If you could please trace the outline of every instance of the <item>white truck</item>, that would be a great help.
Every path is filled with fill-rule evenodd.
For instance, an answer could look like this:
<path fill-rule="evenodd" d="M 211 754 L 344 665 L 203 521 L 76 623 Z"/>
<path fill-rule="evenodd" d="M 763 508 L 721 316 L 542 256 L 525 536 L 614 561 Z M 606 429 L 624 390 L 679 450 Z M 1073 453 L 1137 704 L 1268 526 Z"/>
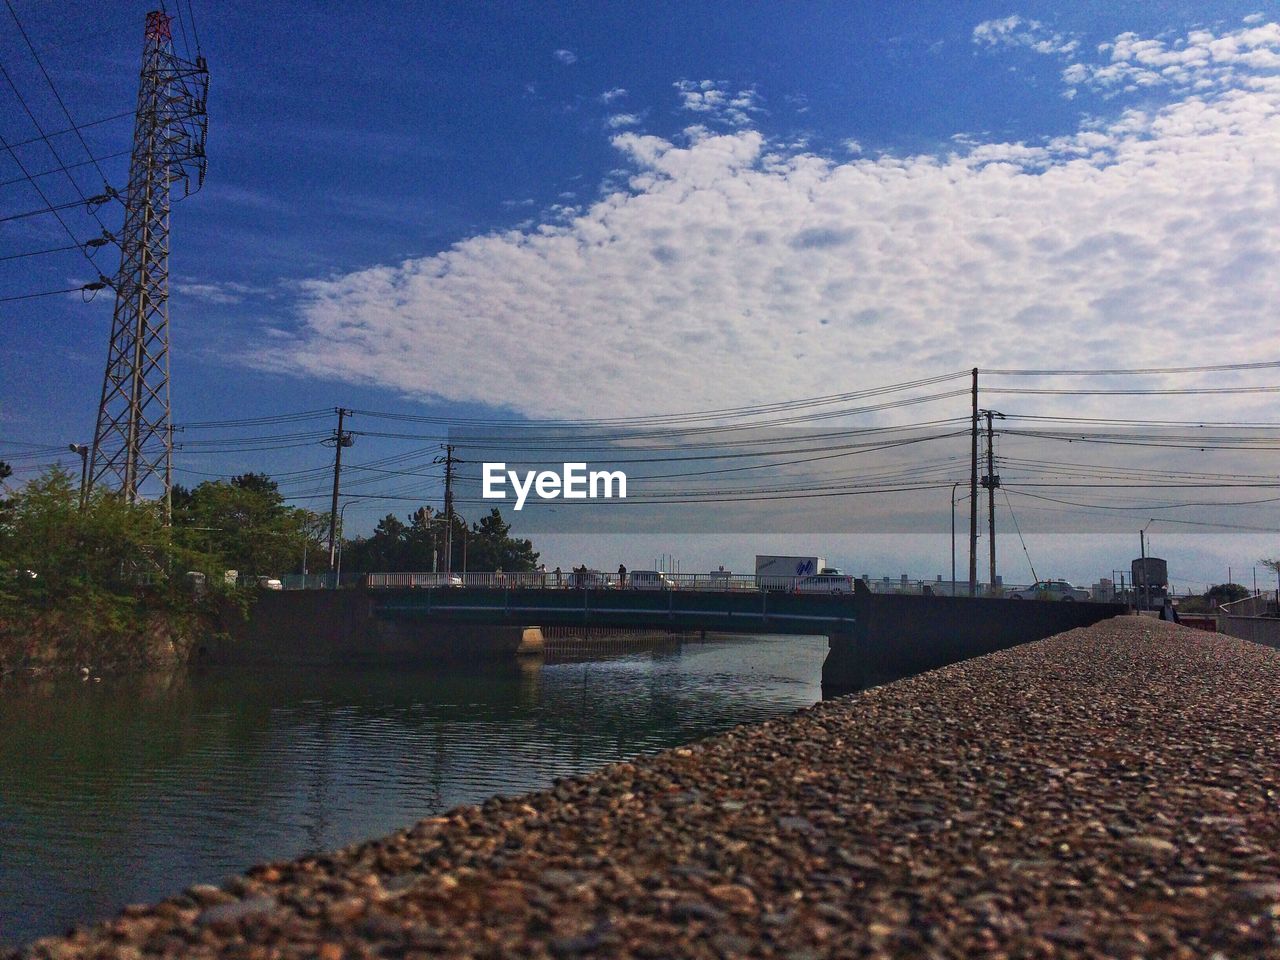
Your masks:
<path fill-rule="evenodd" d="M 755 571 L 757 586 L 766 589 L 790 589 L 801 578 L 817 575 L 827 566 L 825 559 L 814 556 L 791 556 L 757 555 Z"/>

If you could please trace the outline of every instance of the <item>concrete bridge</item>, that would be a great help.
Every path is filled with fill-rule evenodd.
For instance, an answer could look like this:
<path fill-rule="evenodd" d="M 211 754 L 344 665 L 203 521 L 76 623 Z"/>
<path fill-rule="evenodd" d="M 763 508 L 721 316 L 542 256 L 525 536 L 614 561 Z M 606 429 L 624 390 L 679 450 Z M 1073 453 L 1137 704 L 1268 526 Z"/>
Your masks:
<path fill-rule="evenodd" d="M 1101 621 L 1124 611 L 1118 605 L 871 594 L 837 595 L 731 590 L 724 591 L 548 590 L 533 588 L 469 588 L 434 587 L 265 592 L 245 618 L 230 610 L 226 616 L 227 640 L 210 644 L 206 652 L 211 660 L 324 664 L 497 659 L 541 651 L 541 627 L 583 625 L 653 631 L 828 636 L 829 650 L 822 677 L 824 695 L 838 695 Z"/>

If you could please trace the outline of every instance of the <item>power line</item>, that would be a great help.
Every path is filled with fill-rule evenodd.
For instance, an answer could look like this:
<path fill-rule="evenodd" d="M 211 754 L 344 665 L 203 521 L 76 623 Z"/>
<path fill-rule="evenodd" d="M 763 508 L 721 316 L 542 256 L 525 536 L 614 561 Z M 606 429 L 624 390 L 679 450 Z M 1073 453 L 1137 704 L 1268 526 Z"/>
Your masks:
<path fill-rule="evenodd" d="M 17 214 L 0 217 L 0 222 L 7 222 L 51 213 L 56 214 L 60 211 L 83 206 L 88 204 L 101 205 L 111 198 L 105 194 L 83 200 L 53 205 L 40 190 L 42 199 L 46 201 L 45 207 Z M 5 147 L 9 145 L 0 141 Z M 77 240 L 77 245 L 82 246 Z M 75 239 L 74 234 L 70 235 Z M 61 221 L 62 217 L 57 217 Z"/>
<path fill-rule="evenodd" d="M 79 286 L 50 291 L 0 298 L 0 302 L 9 302 L 34 299 L 81 291 L 90 291 L 95 293 L 108 285 L 103 280 Z"/>
<path fill-rule="evenodd" d="M 90 159 L 60 166 L 53 167 L 47 170 L 32 174 L 31 178 L 39 178 L 87 165 L 118 158 L 129 155 L 131 151 L 127 149 L 98 158 L 91 155 Z M 18 183 L 26 182 L 27 177 L 19 177 L 4 181 L 0 181 L 0 187 L 8 186 Z"/>
<path fill-rule="evenodd" d="M 1280 385 L 1251 387 L 1219 387 L 1152 389 L 1102 389 L 1084 390 L 1040 388 L 984 387 L 983 392 L 989 394 L 1024 394 L 1077 396 L 1186 395 L 1219 394 L 1273 393 L 1280 392 Z"/>
<path fill-rule="evenodd" d="M 66 162 L 45 134 L 43 128 L 7 71 L 0 64 L 0 70 L 15 95 L 57 162 L 62 168 L 73 189 L 102 229 L 106 233 L 106 228 L 75 179 L 66 167 Z M 104 194 L 109 194 L 111 189 L 104 176 L 103 180 L 104 188 Z"/>
<path fill-rule="evenodd" d="M 54 96 L 84 149 L 87 156 L 93 159 L 93 154 L 71 115 L 20 20 L 10 0 L 5 0 L 6 5 L 32 55 L 40 69 Z M 107 181 L 107 176 L 95 159 L 94 164 L 105 185 Z M 45 142 L 49 143 L 46 136 Z M 59 156 L 59 162 L 63 163 Z M 42 138 L 45 133 L 41 132 Z"/>
<path fill-rule="evenodd" d="M 80 124 L 64 129 L 51 132 L 25 140 L 12 143 L 10 147 L 20 147 L 44 141 L 48 138 L 78 132 L 86 128 L 103 124 L 127 117 L 134 117 L 134 110 L 129 110 L 96 120 Z"/>
<path fill-rule="evenodd" d="M 51 208 L 49 212 L 53 212 L 56 218 L 74 244 L 78 247 L 83 246 L 66 222 L 53 206 L 35 179 L 31 178 L 25 166 L 11 145 L 0 134 L 0 145 L 8 151 L 47 206 Z"/>
<path fill-rule="evenodd" d="M 5 261 L 62 252 L 81 248 L 79 244 L 69 245 L 24 253 L 13 254 L 0 257 L 0 261 Z"/>
<path fill-rule="evenodd" d="M 984 375 L 1022 376 L 1080 376 L 1145 375 L 1211 372 L 1280 368 L 1280 360 L 1241 363 L 1172 367 L 1159 367 L 1116 369 L 1057 369 L 1041 370 L 1019 369 L 983 369 L 979 371 Z"/>

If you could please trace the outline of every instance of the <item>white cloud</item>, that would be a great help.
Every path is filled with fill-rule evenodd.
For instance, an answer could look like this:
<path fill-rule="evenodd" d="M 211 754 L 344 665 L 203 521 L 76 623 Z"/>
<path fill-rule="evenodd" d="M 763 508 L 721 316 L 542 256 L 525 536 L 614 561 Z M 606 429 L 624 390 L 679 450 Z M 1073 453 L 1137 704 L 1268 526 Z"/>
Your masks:
<path fill-rule="evenodd" d="M 802 149 L 786 151 L 748 127 L 717 133 L 697 127 L 674 139 L 621 131 L 612 140 L 630 172 L 595 201 L 528 229 L 471 237 L 440 254 L 308 283 L 295 341 L 266 355 L 280 369 L 545 415 L 600 416 L 708 408 L 816 395 L 971 367 L 1150 366 L 1258 359 L 1280 298 L 1280 209 L 1280 86 L 1245 81 L 1085 125 L 1073 135 L 1036 143 L 962 142 L 951 155 L 853 157 L 841 162 Z M 1217 47 L 1242 58 L 1266 47 L 1235 39 Z M 1233 416 L 1248 416 L 1252 400 L 1231 397 Z M 1184 409 L 1207 417 L 1212 402 Z"/>
<path fill-rule="evenodd" d="M 637 125 L 641 122 L 639 116 L 632 114 L 616 114 L 609 116 L 606 120 L 606 125 L 612 129 L 618 129 Z"/>
<path fill-rule="evenodd" d="M 1078 39 L 1055 32 L 1039 21 L 1012 15 L 1005 18 L 985 21 L 977 25 L 972 32 L 972 42 L 989 47 L 1025 47 L 1037 53 L 1048 55 L 1068 55 L 1074 52 L 1079 44 Z"/>
<path fill-rule="evenodd" d="M 568 65 L 576 63 L 578 59 L 577 55 L 573 52 L 567 49 L 558 49 L 553 52 L 553 56 L 563 64 Z"/>
<path fill-rule="evenodd" d="M 1241 87 L 1275 86 L 1279 82 L 1275 74 L 1280 68 L 1280 23 L 1268 23 L 1246 27 L 1219 35 L 1205 29 L 1195 30 L 1176 40 L 1144 38 L 1133 32 L 1124 33 L 1097 49 L 1108 58 L 1106 63 L 1073 63 L 1063 71 L 1063 81 L 1073 88 L 1082 86 L 1110 94 L 1168 87 L 1179 93 L 1202 93 Z"/>
<path fill-rule="evenodd" d="M 600 102 L 608 104 L 627 95 L 627 91 L 623 88 L 617 87 L 604 92 L 600 94 L 599 98 Z"/>
<path fill-rule="evenodd" d="M 848 138 L 843 141 L 843 145 L 846 151 L 851 155 L 860 155 L 863 151 L 861 143 L 854 138 Z"/>
<path fill-rule="evenodd" d="M 1242 18 L 1242 22 L 1246 24 L 1254 24 L 1259 23 L 1265 20 L 1265 16 L 1261 13 L 1253 13 Z"/>
<path fill-rule="evenodd" d="M 750 88 L 732 92 L 726 82 L 707 80 L 696 81 L 680 80 L 673 84 L 680 96 L 681 108 L 687 111 L 706 115 L 710 119 L 740 127 L 748 126 L 752 121 L 752 114 L 763 112 L 755 88 Z"/>

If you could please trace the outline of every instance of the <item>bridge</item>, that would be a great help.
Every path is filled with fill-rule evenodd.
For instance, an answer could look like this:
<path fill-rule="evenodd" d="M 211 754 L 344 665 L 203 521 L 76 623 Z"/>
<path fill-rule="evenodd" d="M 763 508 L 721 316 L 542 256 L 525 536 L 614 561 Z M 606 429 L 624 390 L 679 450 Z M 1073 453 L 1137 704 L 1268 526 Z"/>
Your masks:
<path fill-rule="evenodd" d="M 708 590 L 692 591 L 670 590 L 495 588 L 383 588 L 369 591 L 374 617 L 386 620 L 431 620 L 479 623 L 519 622 L 541 626 L 582 625 L 605 626 L 643 630 L 702 631 L 761 634 L 821 635 L 846 634 L 855 628 L 857 599 L 852 595 L 790 593 L 779 591 Z"/>
<path fill-rule="evenodd" d="M 740 589 L 712 590 L 543 589 L 535 586 L 392 586 L 373 588 L 262 592 L 248 614 L 229 606 L 224 612 L 222 638 L 209 641 L 206 653 L 214 661 L 304 665 L 510 659 L 540 647 L 541 627 L 578 625 L 652 631 L 828 636 L 829 650 L 822 676 L 824 694 L 836 695 L 1095 623 L 1124 612 L 1119 605 L 1098 603 L 1018 602 L 996 599 L 862 593 L 840 595 Z"/>

